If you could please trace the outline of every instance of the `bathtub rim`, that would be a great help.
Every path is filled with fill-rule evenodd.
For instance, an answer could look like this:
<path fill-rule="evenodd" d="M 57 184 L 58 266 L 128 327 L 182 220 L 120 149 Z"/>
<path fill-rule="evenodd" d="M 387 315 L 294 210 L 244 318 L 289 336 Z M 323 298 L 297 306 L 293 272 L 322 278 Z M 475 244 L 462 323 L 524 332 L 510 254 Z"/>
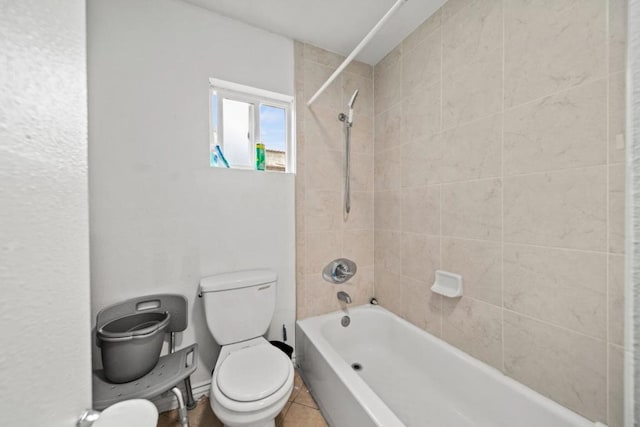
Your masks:
<path fill-rule="evenodd" d="M 357 375 L 319 331 L 313 339 L 309 334 L 307 325 L 318 326 L 322 325 L 321 320 L 325 321 L 332 317 L 337 316 L 341 317 L 346 314 L 343 310 L 333 312 L 296 321 L 296 325 L 303 331 L 305 337 L 316 349 L 320 355 L 336 374 L 337 379 L 342 383 L 371 419 L 373 423 L 380 427 L 406 427 L 397 416 L 388 406 L 359 375 Z M 304 370 L 301 370 L 301 374 L 304 380 Z M 319 406 L 322 406 L 322 402 L 318 402 Z"/>
<path fill-rule="evenodd" d="M 321 328 L 324 323 L 333 319 L 338 323 L 342 316 L 365 311 L 373 312 L 386 317 L 419 334 L 422 339 L 426 339 L 448 352 L 463 363 L 468 363 L 474 368 L 482 371 L 488 375 L 491 379 L 504 384 L 533 402 L 544 407 L 555 415 L 578 427 L 590 427 L 607 425 L 600 422 L 590 420 L 546 396 L 521 383 L 494 367 L 473 357 L 465 352 L 413 324 L 385 308 L 379 305 L 365 304 L 348 308 L 295 321 L 297 326 L 302 330 L 306 338 L 312 343 L 335 372 L 339 379 L 372 418 L 380 426 L 397 425 L 404 426 L 400 419 L 363 379 L 353 371 L 349 365 L 327 340 L 321 332 Z M 389 412 L 395 420 L 384 418 L 383 421 L 401 424 L 380 424 L 378 418 L 369 406 L 372 403 L 379 404 Z M 355 384 L 350 381 L 345 381 L 350 377 L 356 379 Z M 362 391 L 366 393 L 367 397 L 358 394 Z M 373 400 L 367 402 L 368 397 Z M 310 330 L 313 336 L 309 335 Z"/>

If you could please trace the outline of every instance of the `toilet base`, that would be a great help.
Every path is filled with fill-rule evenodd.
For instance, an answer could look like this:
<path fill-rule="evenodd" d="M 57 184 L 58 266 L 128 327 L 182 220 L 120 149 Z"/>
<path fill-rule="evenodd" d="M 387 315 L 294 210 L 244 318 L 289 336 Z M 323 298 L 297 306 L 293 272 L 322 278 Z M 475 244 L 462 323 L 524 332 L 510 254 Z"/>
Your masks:
<path fill-rule="evenodd" d="M 245 425 L 242 426 L 245 427 L 275 427 L 275 420 L 270 420 L 272 421 L 267 421 L 258 423 L 254 423 Z M 224 424 L 224 427 L 233 427 L 226 424 Z"/>

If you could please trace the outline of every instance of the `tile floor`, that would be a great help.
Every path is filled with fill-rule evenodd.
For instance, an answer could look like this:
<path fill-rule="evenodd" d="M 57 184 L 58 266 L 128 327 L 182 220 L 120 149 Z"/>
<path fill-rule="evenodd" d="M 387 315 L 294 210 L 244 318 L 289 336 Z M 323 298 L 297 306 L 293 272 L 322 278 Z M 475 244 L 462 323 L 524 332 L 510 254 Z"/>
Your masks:
<path fill-rule="evenodd" d="M 326 423 L 310 393 L 296 370 L 294 385 L 294 389 L 288 402 L 276 419 L 276 427 L 328 427 Z M 212 412 L 208 398 L 202 397 L 198 402 L 197 407 L 188 412 L 190 427 L 222 427 L 223 425 Z M 177 410 L 161 413 L 158 422 L 158 427 L 180 427 L 178 420 Z"/>

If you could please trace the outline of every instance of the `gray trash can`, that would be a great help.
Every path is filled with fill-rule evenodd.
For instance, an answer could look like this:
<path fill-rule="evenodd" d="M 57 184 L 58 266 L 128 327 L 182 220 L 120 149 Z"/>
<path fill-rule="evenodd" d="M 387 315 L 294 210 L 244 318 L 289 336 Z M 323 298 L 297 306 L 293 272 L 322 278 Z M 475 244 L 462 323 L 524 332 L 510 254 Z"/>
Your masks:
<path fill-rule="evenodd" d="M 153 369 L 158 361 L 162 347 L 165 331 L 170 321 L 170 314 L 166 312 L 148 312 L 128 315 L 112 320 L 102 325 L 97 325 L 97 342 L 101 349 L 102 359 L 105 378 L 114 383 L 123 383 L 133 381 L 145 375 Z"/>

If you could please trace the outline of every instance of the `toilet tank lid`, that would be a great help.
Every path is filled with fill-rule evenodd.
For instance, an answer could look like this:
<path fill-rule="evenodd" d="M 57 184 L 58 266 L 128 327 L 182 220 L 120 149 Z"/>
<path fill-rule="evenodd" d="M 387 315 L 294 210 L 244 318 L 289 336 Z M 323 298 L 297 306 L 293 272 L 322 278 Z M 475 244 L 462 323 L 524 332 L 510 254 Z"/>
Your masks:
<path fill-rule="evenodd" d="M 254 270 L 248 270 L 225 273 L 209 276 L 202 278 L 200 282 L 200 292 L 204 293 L 209 292 L 215 292 L 236 289 L 253 286 L 257 286 L 277 281 L 277 273 L 268 269 L 258 269 Z"/>

